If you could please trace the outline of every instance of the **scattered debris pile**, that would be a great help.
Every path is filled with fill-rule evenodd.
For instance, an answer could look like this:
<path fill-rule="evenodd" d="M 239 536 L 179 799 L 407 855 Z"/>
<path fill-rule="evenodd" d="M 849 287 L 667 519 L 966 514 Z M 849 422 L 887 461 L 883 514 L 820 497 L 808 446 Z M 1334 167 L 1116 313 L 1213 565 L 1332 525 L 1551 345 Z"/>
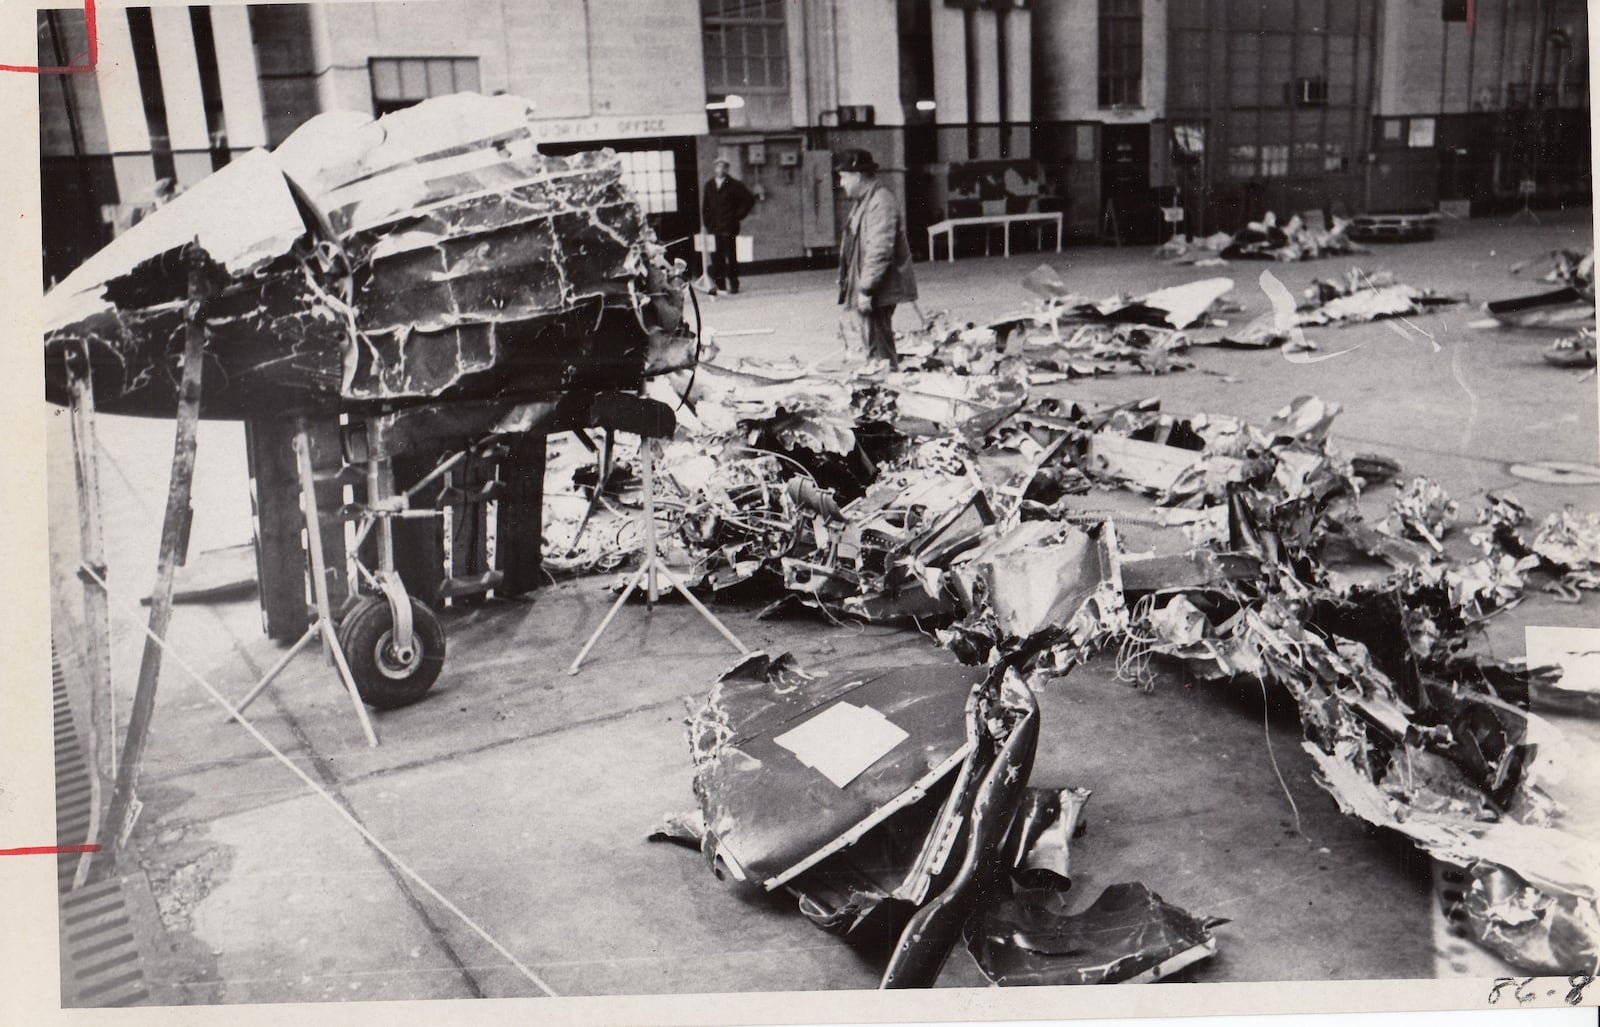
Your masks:
<path fill-rule="evenodd" d="M 1485 323 L 1522 328 L 1544 328 L 1565 329 L 1592 325 L 1595 317 L 1594 260 L 1593 251 L 1555 250 L 1548 255 L 1548 270 L 1542 277 L 1544 281 L 1559 284 L 1558 288 L 1535 294 L 1488 302 L 1484 305 L 1490 319 Z M 1537 259 L 1520 262 L 1512 267 L 1512 273 L 1516 274 L 1538 262 Z"/>
<path fill-rule="evenodd" d="M 1294 215 L 1280 227 L 1274 213 L 1270 212 L 1259 222 L 1252 222 L 1233 236 L 1221 255 L 1228 259 L 1267 259 L 1279 261 L 1296 261 L 1322 258 L 1328 256 L 1367 252 L 1365 248 L 1353 243 L 1349 237 L 1350 221 L 1335 217 L 1331 228 L 1311 224 L 1298 215 Z"/>
<path fill-rule="evenodd" d="M 1340 279 L 1318 279 L 1305 291 L 1297 319 L 1299 325 L 1317 325 L 1358 322 L 1417 314 L 1442 306 L 1465 302 L 1466 296 L 1445 294 L 1396 282 L 1390 272 L 1369 273 L 1359 268 L 1352 268 Z"/>
<path fill-rule="evenodd" d="M 1570 368 L 1596 368 L 1596 332 L 1593 326 L 1586 325 L 1578 328 L 1574 334 L 1558 339 L 1543 351 L 1542 357 L 1546 362 L 1555 366 Z"/>
<path fill-rule="evenodd" d="M 1594 290 L 1594 257 L 1592 249 L 1584 251 L 1556 249 L 1541 257 L 1518 262 L 1511 267 L 1510 272 L 1515 275 L 1531 267 L 1542 264 L 1547 269 L 1541 277 L 1544 281 L 1561 284 L 1593 297 Z"/>
<path fill-rule="evenodd" d="M 1227 324 L 1220 316 L 1241 309 L 1223 298 L 1234 286 L 1229 278 L 1206 279 L 1139 295 L 1119 294 L 1096 301 L 1074 294 L 1053 266 L 1042 265 L 1024 277 L 1023 286 L 1040 298 L 1034 309 L 1008 315 L 984 325 L 949 326 L 947 315 L 936 315 L 924 331 L 901 343 L 902 356 L 909 358 L 908 369 L 1026 377 L 1030 384 L 1041 385 L 1061 380 L 1106 375 L 1130 368 L 1156 375 L 1193 366 L 1179 357 L 1191 344 L 1186 330 L 1208 324 Z"/>
<path fill-rule="evenodd" d="M 1231 244 L 1234 237 L 1228 233 L 1220 231 L 1209 236 L 1194 236 L 1175 234 L 1155 249 L 1156 255 L 1167 258 L 1167 263 L 1203 267 L 1227 265 L 1227 261 L 1220 256 L 1221 252 Z"/>
<path fill-rule="evenodd" d="M 1300 261 L 1369 251 L 1350 240 L 1350 220 L 1334 217 L 1332 227 L 1326 227 L 1321 212 L 1317 210 L 1310 219 L 1294 214 L 1280 226 L 1276 214 L 1269 211 L 1260 221 L 1250 222 L 1235 234 L 1220 233 L 1197 239 L 1177 235 L 1155 249 L 1158 255 L 1169 257 L 1173 263 L 1211 266 L 1235 259 L 1286 261 Z"/>
<path fill-rule="evenodd" d="M 1102 650 L 1114 650 L 1123 676 L 1151 688 L 1165 664 L 1222 687 L 1282 687 L 1296 700 L 1322 783 L 1346 811 L 1400 832 L 1474 881 L 1459 911 L 1473 936 L 1515 965 L 1544 972 L 1592 963 L 1600 937 L 1595 885 L 1581 868 L 1592 847 L 1557 828 L 1557 812 L 1540 787 L 1555 731 L 1522 708 L 1542 673 L 1473 652 L 1474 625 L 1540 581 L 1577 589 L 1600 585 L 1600 517 L 1557 514 L 1530 533 L 1515 499 L 1496 496 L 1468 540 L 1458 537 L 1459 506 L 1427 479 L 1397 480 L 1399 467 L 1379 456 L 1340 457 L 1327 443 L 1338 405 L 1301 396 L 1260 427 L 1223 415 L 1165 415 L 1153 401 L 1099 409 L 1031 395 L 1015 376 L 875 370 L 850 376 L 825 403 L 803 374 L 758 389 L 743 379 L 732 428 L 742 462 L 758 439 L 780 457 L 764 464 L 759 509 L 774 519 L 759 544 L 733 530 L 689 541 L 694 560 L 732 549 L 784 593 L 769 615 L 802 606 L 835 618 L 916 622 L 963 660 L 1042 686 Z M 968 943 L 994 981 L 1091 980 L 1095 971 L 1049 960 L 1069 948 L 1075 929 L 1050 900 L 1027 895 L 993 904 L 968 929 Z M 1140 888 L 1111 895 L 1085 921 L 1160 923 L 1159 944 L 1126 952 L 1136 975 L 1206 951 L 1205 922 L 1177 915 Z M 751 858 L 726 844 L 741 831 L 773 831 L 771 805 L 733 826 L 707 807 L 711 833 L 742 867 Z M 1368 521 L 1359 508 L 1363 493 L 1396 479 L 1386 518 Z M 854 922 L 860 899 L 837 894 L 802 904 Z M 703 802 L 707 767 L 736 757 L 695 743 Z M 724 417 L 701 400 L 691 421 L 703 429 Z M 1096 495 L 1145 496 L 1111 513 Z M 743 683 L 774 702 L 791 686 Z M 690 445 L 699 460 L 718 447 L 704 437 Z M 741 525 L 732 491 L 722 519 Z M 1001 945 L 991 931 L 1033 940 Z"/>

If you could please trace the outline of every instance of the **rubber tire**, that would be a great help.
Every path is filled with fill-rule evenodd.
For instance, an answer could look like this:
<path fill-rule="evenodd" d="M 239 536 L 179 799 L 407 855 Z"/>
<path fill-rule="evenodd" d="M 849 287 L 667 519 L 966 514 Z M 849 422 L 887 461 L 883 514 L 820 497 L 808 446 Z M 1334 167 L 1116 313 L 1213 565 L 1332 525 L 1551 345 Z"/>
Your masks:
<path fill-rule="evenodd" d="M 413 627 L 413 643 L 417 650 L 416 658 L 408 668 L 399 666 L 385 656 L 392 627 L 392 616 L 386 598 L 367 598 L 349 614 L 340 625 L 338 637 L 351 671 L 360 698 L 374 709 L 395 709 L 418 702 L 432 686 L 442 669 L 445 653 L 445 633 L 433 611 L 414 598 L 410 598 Z"/>

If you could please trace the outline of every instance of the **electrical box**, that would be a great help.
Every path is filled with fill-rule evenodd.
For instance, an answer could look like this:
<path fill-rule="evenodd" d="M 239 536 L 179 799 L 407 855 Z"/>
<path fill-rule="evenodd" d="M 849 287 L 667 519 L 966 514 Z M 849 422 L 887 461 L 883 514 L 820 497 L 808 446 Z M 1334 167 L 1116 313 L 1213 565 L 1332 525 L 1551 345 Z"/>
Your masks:
<path fill-rule="evenodd" d="M 875 124 L 875 105 L 839 105 L 838 110 L 838 124 L 842 126 L 869 126 Z"/>
<path fill-rule="evenodd" d="M 779 153 L 779 165 L 782 167 L 791 168 L 799 166 L 800 162 L 800 155 L 798 151 L 792 150 L 785 150 Z"/>
<path fill-rule="evenodd" d="M 767 158 L 767 153 L 765 143 L 751 143 L 747 145 L 747 162 L 751 165 L 765 165 Z"/>

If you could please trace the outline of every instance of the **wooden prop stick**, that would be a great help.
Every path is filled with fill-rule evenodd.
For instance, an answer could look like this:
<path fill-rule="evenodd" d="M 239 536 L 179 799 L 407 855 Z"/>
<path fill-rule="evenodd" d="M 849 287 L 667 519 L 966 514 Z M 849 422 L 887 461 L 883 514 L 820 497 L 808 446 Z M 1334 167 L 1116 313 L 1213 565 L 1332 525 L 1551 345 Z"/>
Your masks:
<path fill-rule="evenodd" d="M 173 464 L 159 550 L 156 582 L 152 595 L 148 637 L 145 643 L 126 739 L 117 772 L 106 829 L 107 851 L 116 852 L 121 847 L 136 815 L 134 788 L 152 720 L 162 655 L 157 639 L 164 639 L 170 622 L 175 571 L 184 558 L 199 419 L 204 352 L 207 339 L 206 310 L 212 291 L 208 256 L 196 241 L 186 251 L 188 271 L 184 354 L 176 420 Z M 109 873 L 115 859 L 102 861 L 99 876 Z"/>
<path fill-rule="evenodd" d="M 115 722 L 109 652 L 110 635 L 108 597 L 100 583 L 106 574 L 91 368 L 85 348 L 82 367 L 73 367 L 69 375 L 71 436 L 74 450 L 80 536 L 80 564 L 87 573 L 82 573 L 86 668 L 85 676 L 88 698 L 88 754 L 90 765 L 90 821 L 83 843 L 95 844 L 101 827 L 100 817 L 102 789 L 109 784 L 116 767 Z M 85 851 L 80 859 L 72 886 L 82 887 L 93 861 L 93 852 Z"/>

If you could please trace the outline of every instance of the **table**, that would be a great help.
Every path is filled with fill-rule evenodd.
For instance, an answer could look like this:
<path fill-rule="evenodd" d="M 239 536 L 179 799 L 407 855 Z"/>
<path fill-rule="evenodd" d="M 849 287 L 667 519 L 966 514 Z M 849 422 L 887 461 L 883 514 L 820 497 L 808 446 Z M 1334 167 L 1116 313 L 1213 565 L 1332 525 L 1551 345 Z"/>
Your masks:
<path fill-rule="evenodd" d="M 1033 212 L 1027 213 L 986 215 L 954 218 L 949 218 L 927 227 L 930 260 L 935 259 L 934 252 L 935 238 L 940 234 L 945 235 L 947 246 L 947 262 L 954 262 L 954 231 L 958 226 L 975 225 L 1000 225 L 1004 227 L 1004 256 L 1009 257 L 1009 246 L 1010 228 L 1015 222 L 1053 222 L 1056 230 L 1056 252 L 1061 253 L 1063 225 L 1063 214 L 1059 212 Z"/>

